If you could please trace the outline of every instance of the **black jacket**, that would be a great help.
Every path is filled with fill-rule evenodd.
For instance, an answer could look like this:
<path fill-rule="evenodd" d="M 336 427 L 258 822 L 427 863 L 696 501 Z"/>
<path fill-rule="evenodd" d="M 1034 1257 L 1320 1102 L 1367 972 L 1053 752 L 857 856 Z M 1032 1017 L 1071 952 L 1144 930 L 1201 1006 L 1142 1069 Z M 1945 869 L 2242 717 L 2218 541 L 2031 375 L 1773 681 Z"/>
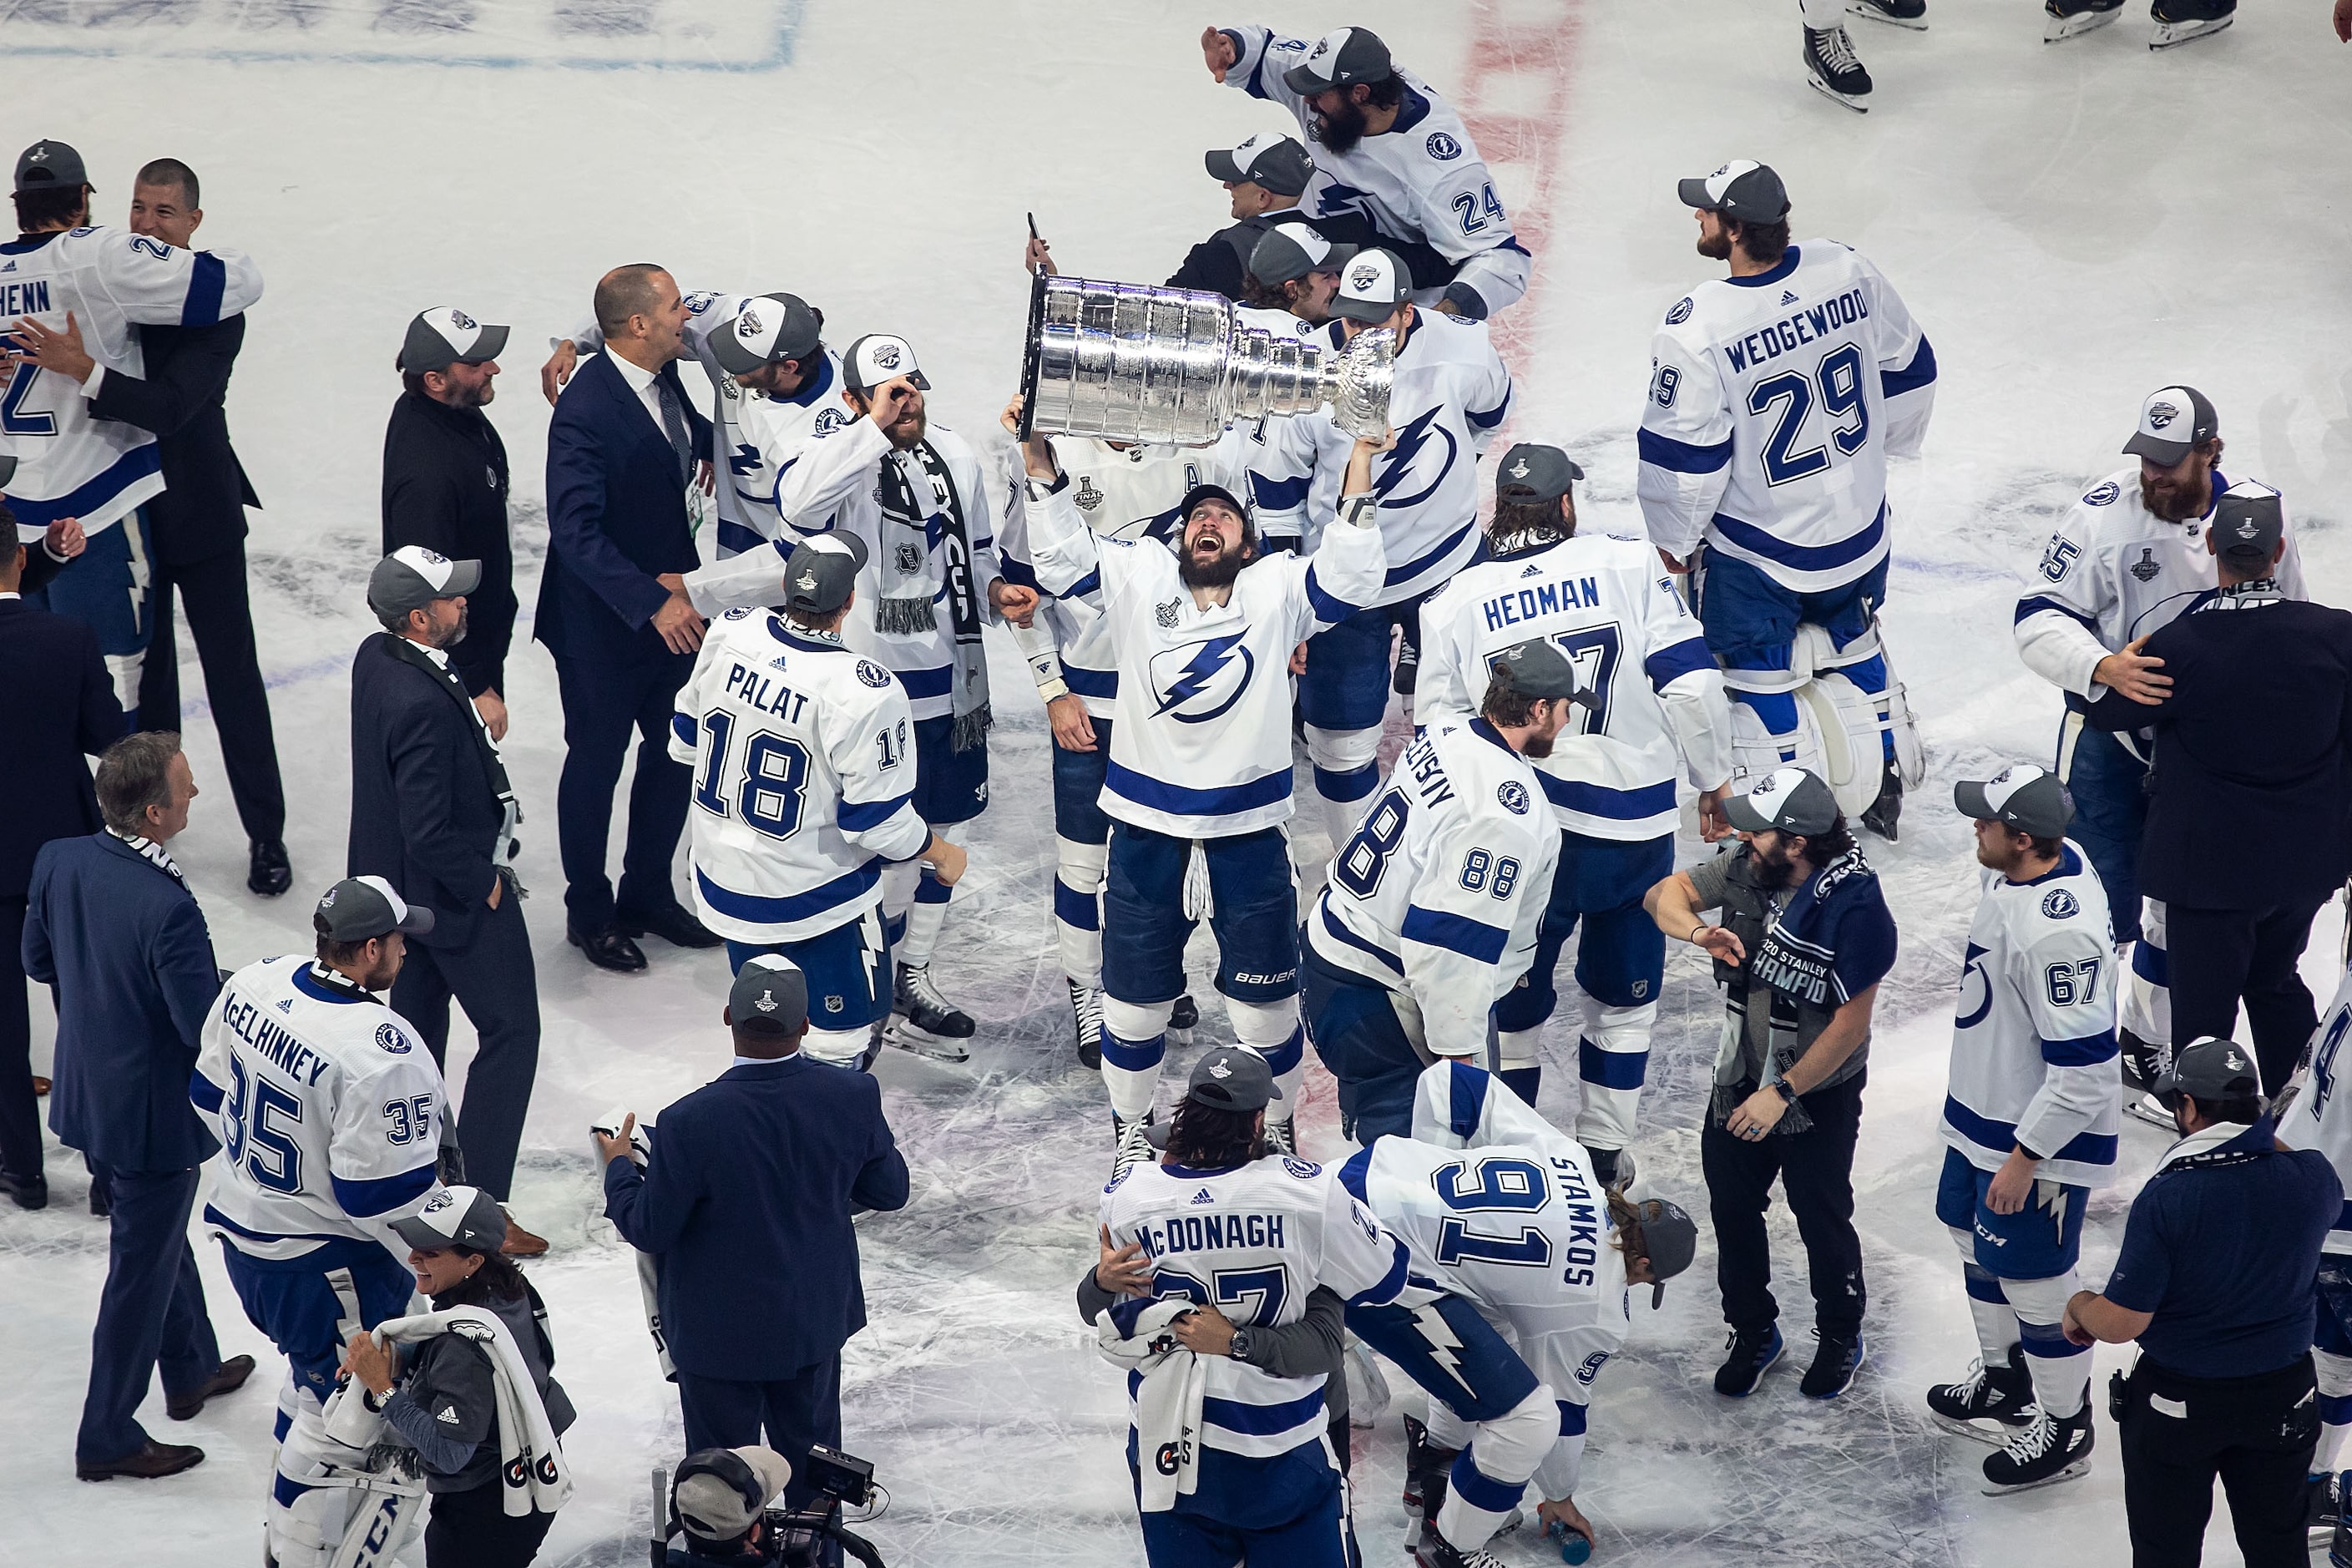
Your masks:
<path fill-rule="evenodd" d="M 166 566 L 194 563 L 234 548 L 247 536 L 244 508 L 260 506 L 230 441 L 225 411 L 225 393 L 245 335 L 245 317 L 239 314 L 206 326 L 138 325 L 144 362 L 143 379 L 108 368 L 90 408 L 95 416 L 131 425 L 154 433 L 167 489 L 148 504 L 153 551 Z"/>
<path fill-rule="evenodd" d="M 102 826 L 84 753 L 96 754 L 123 734 L 123 717 L 93 631 L 82 621 L 33 607 L 20 599 L 0 599 L 0 900 L 25 899 L 35 856 L 45 842 L 92 835 Z"/>
<path fill-rule="evenodd" d="M 449 689 L 394 654 L 391 634 L 378 632 L 361 644 L 352 674 L 352 796 L 347 876 L 381 875 L 408 901 L 434 910 L 435 930 L 415 940 L 432 947 L 463 947 L 471 941 L 497 874 L 492 858 L 505 810 L 490 783 L 474 722 Z"/>
<path fill-rule="evenodd" d="M 2115 696 L 2092 706 L 2086 722 L 2108 731 L 2155 727 L 2150 803 L 2139 864 L 2140 889 L 2147 897 L 2200 909 L 2263 909 L 2320 898 L 2343 883 L 2352 862 L 2348 758 L 2352 758 L 2352 613 L 2299 601 L 2271 599 L 2250 603 L 2223 593 L 2154 633 L 2143 651 L 2162 660 L 2174 687 L 2166 701 L 2147 707 Z"/>
<path fill-rule="evenodd" d="M 1328 216 L 1310 216 L 1297 207 L 1236 221 L 1191 248 L 1176 273 L 1168 279 L 1166 287 L 1213 291 L 1236 301 L 1242 299 L 1247 259 L 1265 232 L 1279 223 L 1301 222 L 1334 242 L 1365 247 L 1384 244 L 1367 219 L 1348 212 Z"/>
<path fill-rule="evenodd" d="M 454 559 L 478 559 L 483 566 L 480 585 L 467 597 L 468 635 L 448 651 L 470 694 L 506 689 L 503 669 L 518 610 L 508 511 L 509 464 L 502 440 L 479 408 L 456 409 L 416 393 L 403 393 L 390 416 L 383 451 L 382 491 L 382 548 L 386 554 L 402 546 L 420 545 Z"/>
<path fill-rule="evenodd" d="M 457 1468 L 441 1468 L 420 1442 L 428 1492 L 467 1491 L 499 1480 L 500 1449 L 496 1382 L 490 1352 L 462 1334 L 446 1332 L 417 1343 L 404 1361 L 402 1390 L 423 1416 L 420 1426 L 449 1448 L 466 1445 L 468 1451 Z M 566 1391 L 551 1375 L 555 1356 L 543 1303 L 533 1287 L 525 1282 L 526 1299 L 477 1302 L 498 1316 L 514 1337 L 553 1434 L 560 1437 L 576 1418 Z M 385 1412 L 405 1436 L 415 1416 L 403 1417 Z M 453 1306 L 445 1296 L 433 1300 L 436 1311 Z"/>

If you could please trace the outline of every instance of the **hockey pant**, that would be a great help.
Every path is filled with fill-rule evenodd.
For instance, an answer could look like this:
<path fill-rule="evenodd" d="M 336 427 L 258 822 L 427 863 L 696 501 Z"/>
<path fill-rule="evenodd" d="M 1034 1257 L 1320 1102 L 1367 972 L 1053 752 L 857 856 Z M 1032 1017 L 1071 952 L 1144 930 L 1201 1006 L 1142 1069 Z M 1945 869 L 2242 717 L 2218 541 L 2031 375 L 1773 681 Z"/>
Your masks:
<path fill-rule="evenodd" d="M 1099 806 L 1114 721 L 1092 717 L 1096 749 L 1089 752 L 1071 752 L 1055 745 L 1052 758 L 1057 860 L 1054 891 L 1054 904 L 1062 971 L 1071 984 L 1097 991 L 1102 985 L 1101 903 L 1108 867 L 1109 820 Z"/>
<path fill-rule="evenodd" d="M 2079 1413 L 2086 1400 L 2090 1373 L 2087 1348 L 2071 1344 L 2061 1329 L 2064 1305 L 2079 1287 L 2074 1268 L 2046 1278 L 2025 1279 L 1997 1278 L 1978 1262 L 1974 1230 L 1948 1227 L 1963 1258 L 1965 1283 L 1984 1364 L 1990 1369 L 2008 1365 L 2011 1348 L 2021 1343 L 2037 1405 L 2054 1418 L 2063 1419 Z"/>
<path fill-rule="evenodd" d="M 878 905 L 870 903 L 859 916 L 810 939 L 757 944 L 729 938 L 726 944 L 730 971 L 740 972 L 746 962 L 759 953 L 781 956 L 803 973 L 809 1003 L 809 1028 L 801 1048 L 803 1055 L 838 1066 L 859 1068 L 872 1041 L 872 1027 L 887 1019 L 892 1007 L 893 989 Z"/>
<path fill-rule="evenodd" d="M 1485 1544 L 1519 1504 L 1528 1482 L 1552 1450 L 1562 1422 L 1554 1396 L 1497 1331 L 1464 1298 L 1413 1288 L 1401 1302 L 1381 1307 L 1349 1307 L 1346 1316 L 1349 1330 L 1412 1378 L 1430 1397 L 1427 1431 L 1433 1447 L 1455 1452 L 1435 1526 L 1444 1540 L 1466 1556 Z"/>
<path fill-rule="evenodd" d="M 894 961 L 919 970 L 930 963 L 953 891 L 929 867 L 912 860 L 887 866 L 882 877 L 884 930 Z"/>
<path fill-rule="evenodd" d="M 2340 1467 L 2347 1434 L 2352 1432 L 2352 1256 L 2323 1251 L 2314 1284 L 2317 1309 L 2313 1351 L 2322 1427 L 2310 1468 L 2314 1474 L 2333 1472 Z"/>
<path fill-rule="evenodd" d="M 1419 606 L 1431 595 L 1423 595 L 1394 604 L 1357 612 L 1308 639 L 1307 664 L 1297 687 L 1299 710 L 1328 838 L 1335 850 L 1345 843 L 1379 783 L 1378 753 L 1389 700 L 1391 637 L 1398 630 L 1415 650 L 1420 645 Z"/>
<path fill-rule="evenodd" d="M 2086 726 L 2083 714 L 2069 711 L 2061 723 L 2054 770 L 2074 799 L 2075 811 L 2065 833 L 2095 868 L 2109 900 L 2114 939 L 2119 946 L 2138 939 L 2141 905 L 2137 870 L 2147 811 L 2147 765 L 2114 734 Z"/>
<path fill-rule="evenodd" d="M 37 597 L 51 611 L 86 623 L 93 631 L 125 717 L 126 730 L 135 726 L 143 662 L 152 631 L 152 579 L 149 524 L 145 509 L 142 507 L 111 526 L 91 534 L 82 553 L 66 565 Z"/>

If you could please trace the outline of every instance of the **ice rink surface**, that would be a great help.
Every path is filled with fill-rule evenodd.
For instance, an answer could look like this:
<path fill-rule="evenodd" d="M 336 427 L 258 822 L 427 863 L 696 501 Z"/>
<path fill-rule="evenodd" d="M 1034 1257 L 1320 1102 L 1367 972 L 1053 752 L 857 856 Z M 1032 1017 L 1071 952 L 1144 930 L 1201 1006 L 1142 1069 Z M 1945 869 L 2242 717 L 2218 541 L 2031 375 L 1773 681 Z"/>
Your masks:
<path fill-rule="evenodd" d="M 1710 1247 L 1601 1380 L 1583 1492 L 1603 1563 L 2097 1563 L 2126 1556 L 2112 1426 L 2087 1480 L 2002 1500 L 1979 1495 L 1980 1448 L 1934 1432 L 1920 1396 L 1974 1354 L 1955 1258 L 1930 1210 L 1950 999 L 1976 883 L 1950 781 L 2050 753 L 2060 705 L 2018 662 L 2008 633 L 2015 591 L 2074 488 L 2110 471 L 2144 393 L 2185 379 L 2219 406 L 2230 472 L 2285 490 L 2316 592 L 2347 598 L 2352 313 L 2344 290 L 2352 67 L 2318 0 L 2248 0 L 2232 32 L 2151 56 L 2143 6 L 2090 38 L 2046 48 L 2027 0 L 1935 0 L 1927 34 L 1854 24 L 1878 95 L 1864 117 L 1805 90 L 1787 0 L 1518 0 L 1475 5 L 1366 0 L 1225 18 L 1154 5 L 673 0 L 18 0 L 0 6 L 9 79 L 0 145 L 62 137 L 89 157 L 101 221 L 121 222 L 138 163 L 177 155 L 204 178 L 207 243 L 253 251 L 269 278 L 229 400 L 233 431 L 267 509 L 252 520 L 256 616 L 290 794 L 297 893 L 268 904 L 243 891 L 244 847 L 199 700 L 188 744 L 205 796 L 176 845 L 227 965 L 310 946 L 310 903 L 343 865 L 347 681 L 377 537 L 378 456 L 403 321 L 441 302 L 516 326 L 494 418 L 512 455 L 519 571 L 534 577 L 544 543 L 540 344 L 580 318 L 606 267 L 652 258 L 690 288 L 793 289 L 825 310 L 835 345 L 873 329 L 908 335 L 934 382 L 933 418 L 987 439 L 1018 368 L 1024 209 L 1074 274 L 1156 280 L 1224 217 L 1200 150 L 1286 124 L 1277 111 L 1209 83 L 1194 41 L 1205 22 L 1262 19 L 1295 34 L 1365 23 L 1465 109 L 1537 258 L 1534 292 L 1500 326 L 1520 390 L 1510 435 L 1564 443 L 1588 469 L 1587 524 L 1634 527 L 1633 433 L 1657 316 L 1714 265 L 1698 258 L 1672 182 L 1741 155 L 1773 163 L 1793 191 L 1796 234 L 1848 240 L 1879 262 L 1933 339 L 1943 374 L 1925 459 L 1899 467 L 1889 642 L 1928 740 L 1931 773 L 1895 847 L 1866 840 L 1903 931 L 1903 958 L 1884 989 L 1856 1178 L 1871 1289 L 1871 1362 L 1846 1399 L 1812 1405 L 1786 1370 L 1738 1405 L 1706 1386 L 1721 1346 Z M 878 1069 L 916 1183 L 910 1206 L 862 1223 L 870 1326 L 846 1352 L 845 1436 L 893 1494 L 872 1535 L 894 1564 L 1139 1564 L 1117 1376 L 1087 1349 L 1070 1306 L 1108 1154 L 1099 1084 L 1076 1065 L 1050 933 L 1046 731 L 1019 661 L 997 644 L 994 792 L 938 963 L 946 990 L 984 1020 L 973 1062 L 949 1068 L 892 1053 Z M 565 1446 L 583 1483 L 541 1554 L 549 1564 L 642 1563 L 650 1468 L 678 1458 L 680 1421 L 646 1341 L 629 1255 L 602 1219 L 585 1123 L 615 1101 L 649 1113 L 724 1068 L 723 958 L 652 944 L 646 975 L 599 973 L 563 945 L 552 805 L 562 732 L 551 666 L 523 626 L 510 667 L 509 764 L 518 782 L 547 1034 L 514 1209 L 556 1247 L 534 1266 L 579 1420 Z M 1 1563 L 253 1563 L 269 1458 L 269 1355 L 200 1241 L 223 1349 L 265 1358 L 255 1384 L 182 1426 L 147 1411 L 157 1437 L 203 1444 L 208 1462 L 166 1481 L 77 1485 L 69 1463 L 107 1234 L 86 1212 L 79 1160 L 52 1144 L 49 1210 L 0 1209 Z M 1695 1147 L 1717 1005 L 1702 969 L 1675 950 L 1638 1142 L 1645 1186 L 1702 1206 Z M 1403 1562 L 1396 1417 L 1358 1436 L 1359 1526 L 1371 1564 Z M 2084 1273 L 2101 1281 L 2161 1135 L 2128 1122 L 2122 1185 L 2093 1201 Z M 1554 1024 L 1542 1104 L 1564 1122 L 1575 1105 L 1573 1033 Z M 1810 1354 L 1799 1253 L 1777 1218 L 1792 1361 Z M 1343 1148 L 1320 1069 L 1305 1117 L 1310 1153 Z M 2305 966 L 2326 986 L 2340 923 L 2329 911 Z M 1515 1565 L 1551 1560 L 1525 1536 L 1496 1548 Z"/>

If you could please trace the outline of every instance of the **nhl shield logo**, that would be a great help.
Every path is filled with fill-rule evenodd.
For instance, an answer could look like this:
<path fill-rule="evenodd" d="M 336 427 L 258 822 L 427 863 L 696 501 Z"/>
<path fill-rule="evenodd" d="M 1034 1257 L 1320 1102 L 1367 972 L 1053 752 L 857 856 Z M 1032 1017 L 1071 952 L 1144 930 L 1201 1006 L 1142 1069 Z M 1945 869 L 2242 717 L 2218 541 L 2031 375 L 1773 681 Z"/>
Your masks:
<path fill-rule="evenodd" d="M 898 569 L 903 573 L 911 574 L 920 567 L 922 558 L 920 550 L 913 543 L 901 543 L 896 547 L 895 557 Z"/>

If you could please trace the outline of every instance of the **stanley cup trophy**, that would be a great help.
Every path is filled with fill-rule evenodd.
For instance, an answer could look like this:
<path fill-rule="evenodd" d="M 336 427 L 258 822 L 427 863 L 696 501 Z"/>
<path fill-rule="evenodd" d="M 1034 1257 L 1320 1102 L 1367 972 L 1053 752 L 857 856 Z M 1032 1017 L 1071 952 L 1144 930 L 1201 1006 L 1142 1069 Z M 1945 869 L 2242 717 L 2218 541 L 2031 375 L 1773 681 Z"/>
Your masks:
<path fill-rule="evenodd" d="M 1022 386 L 1022 433 L 1067 434 L 1137 443 L 1194 446 L 1213 443 L 1234 420 L 1309 412 L 1328 404 L 1339 428 L 1357 437 L 1379 437 L 1386 429 L 1395 334 L 1383 328 L 1359 333 L 1341 352 L 1240 325 L 1229 300 L 1214 293 L 1040 274 L 1033 286 Z"/>

